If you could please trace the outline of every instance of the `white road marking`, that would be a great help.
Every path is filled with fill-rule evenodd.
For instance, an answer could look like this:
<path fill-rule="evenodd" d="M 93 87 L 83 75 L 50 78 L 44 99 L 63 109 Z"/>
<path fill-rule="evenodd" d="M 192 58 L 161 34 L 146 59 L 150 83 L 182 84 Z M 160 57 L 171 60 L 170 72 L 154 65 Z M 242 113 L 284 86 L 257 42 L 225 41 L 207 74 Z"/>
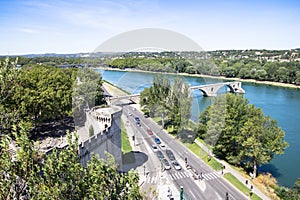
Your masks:
<path fill-rule="evenodd" d="M 188 172 L 185 171 L 184 174 L 187 176 L 185 177 L 189 177 L 190 176 Z"/>
<path fill-rule="evenodd" d="M 179 173 L 177 173 L 177 174 L 180 180 L 182 177 L 180 173 Z"/>
<path fill-rule="evenodd" d="M 176 175 L 178 174 L 173 174 L 174 178 L 175 177 L 177 178 L 175 180 L 180 178 Z"/>

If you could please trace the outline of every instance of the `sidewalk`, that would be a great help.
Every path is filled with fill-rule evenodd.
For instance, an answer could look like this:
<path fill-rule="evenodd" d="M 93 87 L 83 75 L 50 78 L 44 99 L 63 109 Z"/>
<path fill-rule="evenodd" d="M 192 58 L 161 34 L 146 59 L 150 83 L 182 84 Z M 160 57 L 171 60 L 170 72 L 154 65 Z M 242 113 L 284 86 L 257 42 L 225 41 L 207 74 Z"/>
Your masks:
<path fill-rule="evenodd" d="M 217 161 L 225 166 L 224 173 L 224 174 L 228 172 L 229 172 L 239 180 L 247 187 L 250 189 L 251 185 L 253 186 L 253 190 L 252 191 L 257 195 L 264 200 L 270 200 L 270 198 L 266 196 L 263 192 L 256 187 L 254 185 L 251 180 L 248 179 L 243 176 L 237 171 L 231 167 L 228 163 L 215 157 L 214 157 Z M 209 153 L 209 149 L 207 147 L 197 140 L 193 141 L 205 151 L 208 153 Z M 248 184 L 246 184 L 246 180 L 248 180 Z"/>

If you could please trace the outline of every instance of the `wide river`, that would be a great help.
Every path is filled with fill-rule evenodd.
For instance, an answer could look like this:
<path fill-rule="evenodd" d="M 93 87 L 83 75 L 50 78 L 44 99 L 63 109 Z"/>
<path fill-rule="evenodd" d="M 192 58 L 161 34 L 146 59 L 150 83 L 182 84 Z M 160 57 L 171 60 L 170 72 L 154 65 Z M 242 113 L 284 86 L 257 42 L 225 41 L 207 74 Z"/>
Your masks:
<path fill-rule="evenodd" d="M 300 97 L 300 90 L 281 87 L 271 86 L 260 84 L 243 83 L 242 86 L 247 93 L 243 96 L 248 99 L 250 103 L 262 109 L 265 114 L 277 120 L 279 125 L 286 133 L 285 139 L 290 145 L 283 155 L 277 156 L 268 164 L 260 167 L 260 171 L 270 171 L 281 186 L 292 186 L 296 179 L 300 177 Z M 101 73 L 104 80 L 108 81 L 133 94 L 141 92 L 144 88 L 151 86 L 154 75 L 154 73 L 134 72 L 104 70 L 95 70 Z M 212 99 L 208 97 L 202 97 L 201 92 L 199 91 L 194 92 L 194 97 L 192 109 L 192 119 L 197 120 L 199 113 L 205 109 L 211 103 Z M 191 86 L 198 85 L 223 82 L 223 80 L 205 78 L 186 76 L 182 76 Z M 176 75 L 168 75 L 172 81 Z"/>

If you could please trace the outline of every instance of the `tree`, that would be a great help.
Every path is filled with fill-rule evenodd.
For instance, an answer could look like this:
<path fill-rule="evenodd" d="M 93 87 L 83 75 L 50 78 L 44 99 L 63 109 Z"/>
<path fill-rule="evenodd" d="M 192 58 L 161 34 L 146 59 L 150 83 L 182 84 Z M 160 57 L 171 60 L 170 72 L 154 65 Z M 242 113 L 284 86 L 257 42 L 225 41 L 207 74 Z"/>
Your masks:
<path fill-rule="evenodd" d="M 139 178 L 136 172 L 131 171 L 125 174 L 117 172 L 116 165 L 112 165 L 111 161 L 107 162 L 92 155 L 86 167 L 81 165 L 78 153 L 77 136 L 72 143 L 72 135 L 68 133 L 68 146 L 64 149 L 59 150 L 55 149 L 47 155 L 41 155 L 34 146 L 32 141 L 27 136 L 27 132 L 24 124 L 20 124 L 20 132 L 14 132 L 17 150 L 15 159 L 12 159 L 12 155 L 9 151 L 9 146 L 12 140 L 7 136 L 1 140 L 0 157 L 0 182 L 0 191 L 1 199 L 19 199 L 23 198 L 30 199 L 63 199 L 143 199 L 138 183 Z"/>
<path fill-rule="evenodd" d="M 255 78 L 258 80 L 266 80 L 267 76 L 267 72 L 263 69 L 258 69 L 260 70 L 257 70 L 255 74 Z"/>
<path fill-rule="evenodd" d="M 153 85 L 149 89 L 145 89 L 141 94 L 141 105 L 143 106 L 143 110 L 149 111 L 150 116 L 157 116 L 162 117 L 163 126 L 172 127 L 175 134 L 180 130 L 186 129 L 189 125 L 189 121 L 191 113 L 191 104 L 192 100 L 190 96 L 190 92 L 188 84 L 184 83 L 182 79 L 177 77 L 174 82 L 172 86 L 167 76 L 155 76 L 153 81 Z"/>
<path fill-rule="evenodd" d="M 239 77 L 243 79 L 250 78 L 251 77 L 251 73 L 250 70 L 245 67 L 244 67 L 240 69 L 238 76 Z"/>
<path fill-rule="evenodd" d="M 248 104 L 248 101 L 241 96 L 237 96 L 233 94 L 227 94 L 215 100 L 215 102 L 204 112 L 206 113 L 200 115 L 200 119 L 202 119 L 202 126 L 207 126 L 201 129 L 206 131 L 204 139 L 210 144 L 215 145 L 213 150 L 216 155 L 227 160 L 229 162 L 236 165 L 242 165 L 247 168 L 249 167 L 253 168 L 254 176 L 257 174 L 257 166 L 259 165 L 268 163 L 275 155 L 283 154 L 284 150 L 289 146 L 284 139 L 285 132 L 278 126 L 276 121 L 267 116 L 264 116 L 262 110 L 254 107 L 254 105 Z"/>
<path fill-rule="evenodd" d="M 17 59 L 14 61 L 12 61 L 8 58 L 6 58 L 2 61 L 0 61 L 0 130 L 2 134 L 6 134 L 11 128 L 14 123 L 18 120 L 18 112 L 12 109 L 11 104 L 12 106 L 12 97 L 14 93 L 14 89 L 18 86 L 18 77 L 19 71 L 16 67 Z"/>
<path fill-rule="evenodd" d="M 42 65 L 32 65 L 28 66 L 23 66 L 18 77 L 19 86 L 14 89 L 14 94 L 12 98 L 13 102 L 9 106 L 14 110 L 18 111 L 23 120 L 31 121 L 35 127 L 39 126 L 43 122 L 59 118 L 62 120 L 64 117 L 72 114 L 72 98 L 73 86 L 75 78 L 74 74 L 76 70 L 72 69 L 62 69 L 54 67 Z"/>

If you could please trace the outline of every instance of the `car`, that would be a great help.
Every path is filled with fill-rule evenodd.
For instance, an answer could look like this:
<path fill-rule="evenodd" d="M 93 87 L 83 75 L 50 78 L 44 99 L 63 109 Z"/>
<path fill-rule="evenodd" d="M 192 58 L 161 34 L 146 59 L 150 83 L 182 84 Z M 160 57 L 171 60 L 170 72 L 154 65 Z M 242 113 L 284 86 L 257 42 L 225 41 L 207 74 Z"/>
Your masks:
<path fill-rule="evenodd" d="M 160 160 L 165 158 L 164 157 L 164 156 L 162 152 L 158 150 L 156 153 L 158 157 Z"/>
<path fill-rule="evenodd" d="M 158 147 L 157 146 L 153 144 L 152 146 L 152 150 L 155 152 L 157 152 L 158 151 Z"/>
<path fill-rule="evenodd" d="M 141 125 L 142 124 L 138 121 L 137 120 L 136 125 L 140 127 Z"/>
<path fill-rule="evenodd" d="M 172 162 L 173 167 L 177 170 L 181 170 L 181 165 L 175 160 L 173 161 Z"/>
<path fill-rule="evenodd" d="M 166 150 L 167 148 L 165 144 L 160 144 L 160 148 L 163 150 Z"/>
<path fill-rule="evenodd" d="M 131 112 L 128 112 L 128 115 L 131 116 L 132 116 Z"/>
<path fill-rule="evenodd" d="M 135 117 L 136 122 L 140 122 L 140 118 L 139 117 Z"/>
<path fill-rule="evenodd" d="M 166 153 L 169 158 L 171 161 L 175 161 L 176 160 L 174 155 L 172 151 L 170 150 L 166 150 Z"/>
<path fill-rule="evenodd" d="M 163 158 L 161 161 L 164 167 L 164 169 L 168 170 L 172 168 L 171 167 L 167 159 Z"/>
<path fill-rule="evenodd" d="M 154 139 L 156 143 L 157 144 L 161 144 L 161 142 L 159 138 L 155 137 L 155 139 Z"/>
<path fill-rule="evenodd" d="M 149 128 L 147 128 L 147 132 L 149 135 L 153 135 L 153 133 L 151 129 Z"/>

